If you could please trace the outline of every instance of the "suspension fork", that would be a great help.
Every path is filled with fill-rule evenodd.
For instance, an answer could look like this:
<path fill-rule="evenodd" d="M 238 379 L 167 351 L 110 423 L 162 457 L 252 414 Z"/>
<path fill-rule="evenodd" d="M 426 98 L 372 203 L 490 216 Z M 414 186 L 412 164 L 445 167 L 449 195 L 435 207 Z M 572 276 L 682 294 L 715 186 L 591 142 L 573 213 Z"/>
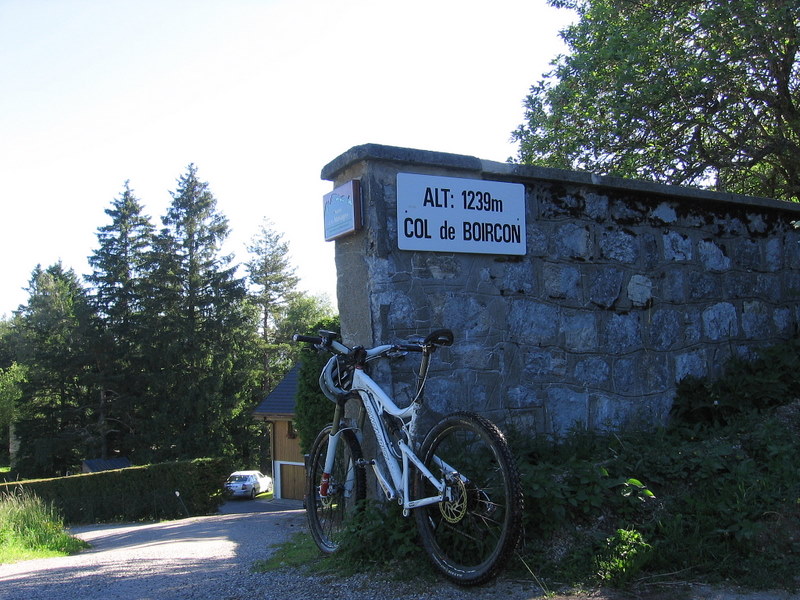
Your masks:
<path fill-rule="evenodd" d="M 333 421 L 328 443 L 324 468 L 320 484 L 320 497 L 327 498 L 330 484 L 330 475 L 333 470 L 336 451 L 340 436 L 340 425 L 343 412 L 343 403 L 337 402 L 334 413 Z"/>

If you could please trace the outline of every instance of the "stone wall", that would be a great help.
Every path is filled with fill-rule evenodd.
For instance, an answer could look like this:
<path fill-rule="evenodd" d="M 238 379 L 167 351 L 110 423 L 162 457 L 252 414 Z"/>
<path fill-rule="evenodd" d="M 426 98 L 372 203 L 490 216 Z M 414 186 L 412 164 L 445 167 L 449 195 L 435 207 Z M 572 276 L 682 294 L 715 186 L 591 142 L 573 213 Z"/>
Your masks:
<path fill-rule="evenodd" d="M 677 382 L 687 376 L 715 375 L 732 354 L 750 356 L 755 349 L 793 336 L 800 317 L 800 232 L 793 224 L 800 216 L 800 205 L 572 172 L 483 161 L 473 157 L 366 144 L 351 149 L 323 168 L 322 177 L 338 185 L 355 178 L 361 181 L 365 228 L 336 242 L 337 292 L 345 342 L 368 345 L 399 340 L 443 326 L 455 331 L 456 345 L 436 355 L 425 401 L 437 414 L 470 408 L 499 421 L 559 435 L 577 424 L 596 429 L 662 422 L 667 418 Z M 525 187 L 528 251 L 524 256 L 398 251 L 396 201 L 398 172 L 522 183 Z M 413 383 L 410 363 L 381 368 L 375 378 L 391 384 L 397 397 L 406 398 Z"/>

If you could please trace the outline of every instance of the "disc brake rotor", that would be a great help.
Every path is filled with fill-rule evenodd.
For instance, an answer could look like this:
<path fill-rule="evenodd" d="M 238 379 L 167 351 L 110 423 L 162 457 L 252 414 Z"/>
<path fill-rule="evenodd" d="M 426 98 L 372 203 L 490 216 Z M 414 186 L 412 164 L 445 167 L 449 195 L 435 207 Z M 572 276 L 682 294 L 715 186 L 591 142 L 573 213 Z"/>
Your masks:
<path fill-rule="evenodd" d="M 468 499 L 467 491 L 464 483 L 460 477 L 456 476 L 450 483 L 451 499 L 440 501 L 439 506 L 440 512 L 445 520 L 450 523 L 456 523 L 463 519 L 467 512 L 468 506 L 467 497 Z"/>

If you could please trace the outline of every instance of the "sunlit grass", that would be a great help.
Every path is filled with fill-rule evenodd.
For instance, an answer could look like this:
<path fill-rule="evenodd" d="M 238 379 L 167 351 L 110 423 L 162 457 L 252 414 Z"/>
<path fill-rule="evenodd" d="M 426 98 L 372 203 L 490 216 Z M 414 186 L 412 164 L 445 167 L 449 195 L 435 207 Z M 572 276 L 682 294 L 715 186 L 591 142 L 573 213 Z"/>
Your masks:
<path fill-rule="evenodd" d="M 267 560 L 257 561 L 253 566 L 253 570 L 261 573 L 287 568 L 311 567 L 321 561 L 321 555 L 310 534 L 304 531 L 296 532 L 289 540 L 270 546 L 276 549 Z"/>
<path fill-rule="evenodd" d="M 0 563 L 8 563 L 31 559 L 70 555 L 88 547 L 88 543 L 71 536 L 66 532 L 62 518 L 54 508 L 34 495 L 21 490 L 10 493 L 0 493 Z"/>

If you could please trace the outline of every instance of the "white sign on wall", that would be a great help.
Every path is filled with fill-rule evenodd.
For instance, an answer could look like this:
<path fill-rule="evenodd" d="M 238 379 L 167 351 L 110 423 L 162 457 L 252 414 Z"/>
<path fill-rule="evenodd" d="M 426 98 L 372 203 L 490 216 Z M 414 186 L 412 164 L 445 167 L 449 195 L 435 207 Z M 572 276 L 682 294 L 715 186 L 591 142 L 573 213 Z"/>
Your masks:
<path fill-rule="evenodd" d="M 397 174 L 397 219 L 398 247 L 402 250 L 519 255 L 526 254 L 525 188 L 524 184 L 402 173 Z"/>
<path fill-rule="evenodd" d="M 360 180 L 351 180 L 323 196 L 323 213 L 325 240 L 330 241 L 360 230 L 362 226 L 362 210 L 360 192 Z"/>

